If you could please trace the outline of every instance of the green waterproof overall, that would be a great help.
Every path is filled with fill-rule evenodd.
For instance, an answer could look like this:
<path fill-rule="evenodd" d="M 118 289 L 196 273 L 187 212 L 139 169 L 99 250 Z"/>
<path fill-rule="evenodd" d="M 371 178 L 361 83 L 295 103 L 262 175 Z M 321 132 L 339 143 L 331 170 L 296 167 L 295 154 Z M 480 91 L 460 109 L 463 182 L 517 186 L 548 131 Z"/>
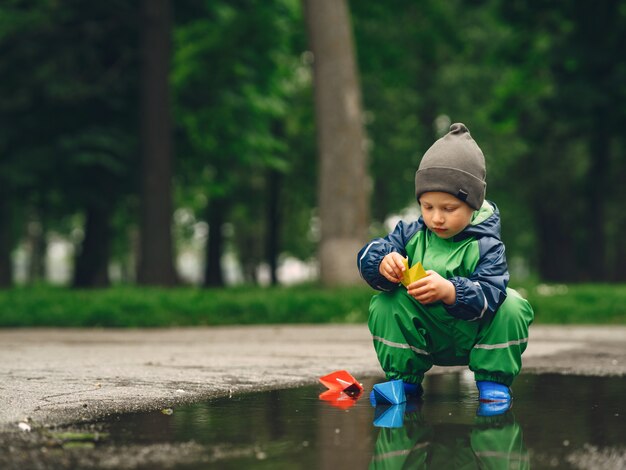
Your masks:
<path fill-rule="evenodd" d="M 510 413 L 491 424 L 488 419 L 478 418 L 473 426 L 462 424 L 447 423 L 432 425 L 420 418 L 408 414 L 403 427 L 381 429 L 377 439 L 373 456 L 369 466 L 370 470 L 425 469 L 444 469 L 449 468 L 470 470 L 471 469 L 530 469 L 529 456 L 524 441 L 521 427 Z"/>
<path fill-rule="evenodd" d="M 383 292 L 373 297 L 370 305 L 368 325 L 373 337 L 374 346 L 381 366 L 389 380 L 398 379 L 411 383 L 421 383 L 425 372 L 435 365 L 445 366 L 466 365 L 474 372 L 476 381 L 485 380 L 501 383 L 510 386 L 520 371 L 522 363 L 521 356 L 527 346 L 529 326 L 533 319 L 533 311 L 529 303 L 514 290 L 507 287 L 507 297 L 496 313 L 474 321 L 458 319 L 450 315 L 440 302 L 424 306 L 411 297 L 402 285 L 389 292 Z M 479 256 L 475 241 L 470 238 L 457 242 L 440 238 L 428 231 L 420 231 L 407 245 L 407 252 L 411 265 L 420 260 L 427 270 L 434 270 L 446 279 L 456 276 L 469 277 L 477 262 Z"/>

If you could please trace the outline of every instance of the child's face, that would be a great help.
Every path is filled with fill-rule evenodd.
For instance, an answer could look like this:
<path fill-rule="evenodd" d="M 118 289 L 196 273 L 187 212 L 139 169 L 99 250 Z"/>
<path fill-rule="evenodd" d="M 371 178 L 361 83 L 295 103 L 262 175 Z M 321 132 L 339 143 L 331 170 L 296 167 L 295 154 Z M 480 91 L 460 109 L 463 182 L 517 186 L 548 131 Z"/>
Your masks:
<path fill-rule="evenodd" d="M 448 193 L 442 192 L 426 192 L 420 196 L 419 202 L 421 207 L 422 216 L 426 226 L 438 236 L 444 239 L 452 238 L 463 230 L 470 222 L 474 210 L 467 204 L 459 199 Z"/>

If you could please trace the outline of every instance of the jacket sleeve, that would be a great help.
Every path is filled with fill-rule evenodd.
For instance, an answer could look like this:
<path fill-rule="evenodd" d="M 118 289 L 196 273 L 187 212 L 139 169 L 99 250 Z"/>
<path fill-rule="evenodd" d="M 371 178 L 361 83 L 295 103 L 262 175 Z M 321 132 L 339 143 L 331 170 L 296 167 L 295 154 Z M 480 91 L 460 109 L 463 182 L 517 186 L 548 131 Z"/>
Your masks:
<path fill-rule="evenodd" d="M 360 250 L 357 256 L 357 265 L 360 273 L 364 280 L 374 289 L 384 291 L 389 291 L 395 288 L 398 284 L 392 283 L 379 273 L 379 266 L 383 258 L 388 254 L 394 251 L 400 253 L 403 257 L 407 257 L 405 246 L 412 236 L 418 231 L 422 224 L 419 222 L 414 222 L 407 224 L 402 221 L 400 221 L 392 232 L 384 238 L 377 238 L 371 241 Z"/>
<path fill-rule="evenodd" d="M 478 240 L 480 256 L 479 262 L 474 271 L 468 278 L 459 276 L 449 279 L 456 288 L 456 302 L 449 306 L 445 306 L 449 313 L 454 317 L 470 321 L 479 320 L 486 316 L 491 318 L 506 298 L 506 289 L 509 279 L 508 267 L 506 261 L 504 244 L 496 238 L 486 237 Z"/>

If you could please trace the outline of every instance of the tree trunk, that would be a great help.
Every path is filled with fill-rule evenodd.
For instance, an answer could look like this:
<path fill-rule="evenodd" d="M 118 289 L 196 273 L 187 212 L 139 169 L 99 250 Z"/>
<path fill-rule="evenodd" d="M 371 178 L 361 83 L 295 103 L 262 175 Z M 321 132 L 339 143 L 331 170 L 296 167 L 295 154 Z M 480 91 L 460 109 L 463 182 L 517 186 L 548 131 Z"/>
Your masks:
<path fill-rule="evenodd" d="M 76 258 L 73 280 L 73 287 L 80 288 L 106 287 L 110 285 L 108 271 L 108 267 L 110 252 L 110 242 L 111 234 L 110 217 L 111 219 L 110 209 L 101 205 L 94 204 L 87 208 L 86 213 L 85 233 L 81 248 Z"/>
<path fill-rule="evenodd" d="M 581 279 L 587 281 L 605 281 L 609 280 L 609 269 L 606 256 L 607 250 L 606 209 L 605 205 L 607 196 L 608 181 L 609 149 L 610 135 L 601 119 L 597 119 L 591 132 L 589 149 L 590 161 L 590 167 L 585 180 L 586 191 L 585 200 L 588 206 L 588 214 L 593 214 L 590 221 L 586 226 L 586 242 L 584 248 L 585 272 L 589 273 L 589 279 Z M 596 116 L 607 115 L 598 113 L 607 110 L 599 110 Z"/>
<path fill-rule="evenodd" d="M 27 244 L 30 250 L 29 260 L 27 270 L 27 284 L 32 284 L 45 279 L 46 267 L 46 258 L 47 246 L 45 238 L 45 230 L 40 220 L 37 216 L 27 224 Z"/>
<path fill-rule="evenodd" d="M 559 213 L 549 208 L 545 208 L 543 203 L 540 201 L 534 204 L 534 216 L 538 242 L 537 252 L 538 256 L 538 267 L 541 280 L 549 282 L 573 282 L 578 280 L 579 268 L 576 258 L 572 256 L 575 252 L 572 239 L 568 232 L 568 227 L 563 225 L 559 220 Z"/>
<path fill-rule="evenodd" d="M 283 177 L 282 173 L 274 169 L 269 169 L 267 176 L 267 187 L 268 195 L 267 200 L 266 241 L 266 262 L 268 263 L 270 271 L 270 281 L 272 286 L 278 285 L 278 278 L 277 273 L 280 250 L 281 215 L 280 211 L 281 199 L 281 190 L 283 181 Z M 276 138 L 281 141 L 285 139 L 285 135 L 284 122 L 276 119 L 273 124 L 273 133 Z"/>
<path fill-rule="evenodd" d="M 278 266 L 280 223 L 280 213 L 279 209 L 280 201 L 280 191 L 282 179 L 282 175 L 279 171 L 271 169 L 268 175 L 268 192 L 266 245 L 266 259 L 270 269 L 270 273 L 271 285 L 276 286 L 278 283 L 277 270 Z"/>
<path fill-rule="evenodd" d="M 170 47 L 170 6 L 168 0 L 142 0 L 142 24 L 141 117 L 141 132 L 142 154 L 141 180 L 142 184 L 141 203 L 140 256 L 138 270 L 138 284 L 172 286 L 177 282 L 174 266 L 171 228 L 172 220 L 172 146 L 169 89 Z"/>
<path fill-rule="evenodd" d="M 626 282 L 626 271 L 623 266 L 626 266 L 626 244 L 624 244 L 621 236 L 626 230 L 626 217 L 620 213 L 615 222 L 617 226 L 615 230 L 616 234 L 613 238 L 612 242 L 613 252 L 611 257 L 610 276 L 610 280 L 614 282 Z M 625 199 L 621 199 L 618 201 L 622 201 Z"/>
<path fill-rule="evenodd" d="M 346 0 L 304 0 L 309 39 L 314 58 L 314 79 L 317 138 L 320 167 L 318 185 L 318 200 L 321 231 L 319 254 L 321 280 L 323 285 L 354 284 L 360 282 L 355 260 L 357 252 L 365 241 L 369 220 L 369 197 L 361 99 L 350 20 Z"/>
<path fill-rule="evenodd" d="M 11 220 L 9 207 L 4 194 L 0 201 L 0 288 L 9 288 L 12 284 L 12 275 L 11 252 L 12 245 L 11 238 Z"/>
<path fill-rule="evenodd" d="M 209 228 L 206 251 L 205 268 L 204 287 L 219 287 L 224 286 L 224 282 L 221 259 L 223 248 L 223 241 L 222 228 L 225 218 L 226 204 L 224 200 L 217 198 L 209 201 L 206 211 Z"/>

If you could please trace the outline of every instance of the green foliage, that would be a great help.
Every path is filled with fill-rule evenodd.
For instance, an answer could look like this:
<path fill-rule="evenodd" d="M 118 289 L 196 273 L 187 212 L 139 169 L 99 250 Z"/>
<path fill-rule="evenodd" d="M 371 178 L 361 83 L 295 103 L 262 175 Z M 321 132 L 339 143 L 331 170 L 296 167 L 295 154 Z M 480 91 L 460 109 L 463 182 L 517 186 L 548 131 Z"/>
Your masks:
<path fill-rule="evenodd" d="M 299 2 L 292 0 L 255 1 L 247 0 L 234 5 L 230 2 L 180 2 L 176 4 L 176 18 L 172 80 L 175 96 L 180 156 L 177 164 L 178 204 L 191 208 L 200 220 L 206 220 L 214 201 L 220 200 L 219 206 L 226 208 L 226 215 L 232 235 L 230 249 L 252 272 L 265 255 L 264 236 L 268 231 L 267 210 L 269 185 L 279 183 L 280 213 L 287 213 L 279 234 L 290 252 L 294 246 L 299 248 L 309 226 L 300 223 L 303 212 L 310 219 L 311 208 L 314 204 L 313 191 L 308 189 L 296 193 L 294 198 L 289 197 L 290 193 L 310 180 L 310 145 L 306 142 L 313 140 L 311 107 L 313 102 L 302 100 L 311 85 L 301 63 L 297 44 L 301 42 Z M 278 177 L 270 180 L 271 173 L 276 173 Z"/>
<path fill-rule="evenodd" d="M 512 168 L 526 149 L 525 141 L 518 135 L 516 107 L 509 108 L 512 97 L 522 99 L 524 87 L 538 86 L 537 82 L 528 80 L 526 70 L 507 60 L 502 50 L 515 41 L 514 24 L 502 21 L 498 16 L 498 2 L 427 1 L 416 5 L 400 1 L 380 2 L 361 1 L 352 4 L 362 78 L 364 99 L 368 114 L 368 130 L 371 141 L 371 172 L 374 186 L 372 201 L 375 222 L 380 222 L 391 213 L 397 213 L 407 206 L 416 206 L 413 194 L 414 174 L 422 154 L 447 128 L 451 122 L 465 121 L 485 153 L 488 167 L 488 198 L 496 201 L 503 215 L 503 234 L 509 254 L 533 258 L 534 248 L 528 205 L 520 202 L 525 185 L 511 185 Z"/>
<path fill-rule="evenodd" d="M 14 1 L 0 12 L 4 19 L 15 19 L 18 25 L 28 21 L 28 27 L 15 28 L 12 21 L 2 22 L 0 71 L 3 77 L 0 90 L 5 98 L 0 106 L 0 115 L 12 126 L 4 126 L 0 132 L 0 149 L 5 161 L 16 160 L 6 168 L 10 171 L 7 181 L 14 185 L 51 202 L 51 192 L 62 196 L 57 213 L 66 213 L 83 204 L 84 200 L 102 200 L 105 192 L 109 198 L 128 190 L 129 182 L 126 178 L 133 169 L 131 156 L 135 146 L 134 99 L 137 63 L 134 45 L 137 13 L 124 2 L 114 1 L 105 6 L 94 4 L 87 8 L 80 2 L 39 2 L 35 8 L 28 2 Z"/>
<path fill-rule="evenodd" d="M 245 287 L 203 290 L 190 288 L 162 289 L 155 288 L 143 289 L 124 287 L 101 290 L 74 290 L 42 286 L 31 288 L 16 288 L 0 292 L 0 327 L 154 327 L 247 324 L 306 323 L 363 323 L 367 320 L 369 300 L 375 292 L 366 287 L 325 289 L 311 285 L 307 286 L 271 288 Z M 535 311 L 535 323 L 618 324 L 626 323 L 626 285 L 533 285 L 524 289 Z"/>
<path fill-rule="evenodd" d="M 312 286 L 304 286 L 295 288 L 280 288 L 264 289 L 256 287 L 241 287 L 229 289 L 213 289 L 205 290 L 188 288 L 170 289 L 156 289 L 118 288 L 85 291 L 51 287 L 19 288 L 0 292 L 0 326 L 56 326 L 79 327 L 91 326 L 114 327 L 135 327 L 283 323 L 311 323 L 364 321 L 371 291 L 366 287 L 348 289 L 328 290 Z"/>
<path fill-rule="evenodd" d="M 624 139 L 620 124 L 624 119 L 624 98 L 626 94 L 626 61 L 619 51 L 626 37 L 626 10 L 621 2 L 609 1 L 598 5 L 574 2 L 536 6 L 523 3 L 498 2 L 496 19 L 512 27 L 506 42 L 498 48 L 499 57 L 510 65 L 506 87 L 501 88 L 500 101 L 496 116 L 512 124 L 526 147 L 515 160 L 512 171 L 522 182 L 521 202 L 532 210 L 531 221 L 537 235 L 536 260 L 541 276 L 547 280 L 623 280 L 626 255 L 620 234 L 626 226 L 621 203 L 625 195 L 623 185 L 617 182 L 625 170 Z"/>
<path fill-rule="evenodd" d="M 28 2 L 16 0 L 0 6 L 0 73 L 4 79 L 0 82 L 0 92 L 4 98 L 0 104 L 0 120 L 11 124 L 0 128 L 0 191 L 4 200 L 11 204 L 13 217 L 0 223 L 14 226 L 11 245 L 23 235 L 19 229 L 32 220 L 43 227 L 41 244 L 51 230 L 66 234 L 73 228 L 71 220 L 81 220 L 88 208 L 105 208 L 110 214 L 127 213 L 131 210 L 124 204 L 134 190 L 134 177 L 136 172 L 137 130 L 136 104 L 138 65 L 136 46 L 138 23 L 138 14 L 134 5 L 118 0 L 87 5 L 77 1 L 55 2 L 46 1 Z"/>
<path fill-rule="evenodd" d="M 350 1 L 368 135 L 374 226 L 377 230 L 385 218 L 413 204 L 413 175 L 422 153 L 445 128 L 446 121 L 464 121 L 485 152 L 488 165 L 488 196 L 500 206 L 509 259 L 524 259 L 547 280 L 625 280 L 626 247 L 621 236 L 626 228 L 626 212 L 621 209 L 626 191 L 621 179 L 626 169 L 626 143 L 622 129 L 626 107 L 626 56 L 619 54 L 626 38 L 626 9 L 623 2 L 506 2 L 502 0 L 464 1 Z M 192 222 L 207 221 L 211 202 L 221 198 L 230 239 L 225 246 L 253 271 L 264 257 L 270 224 L 279 224 L 279 253 L 305 259 L 315 256 L 316 157 L 311 74 L 312 57 L 307 51 L 306 34 L 299 0 L 179 1 L 173 3 L 171 92 L 175 113 L 175 206 L 192 211 Z M 8 209 L 0 212 L 2 229 L 10 234 L 10 250 L 24 235 L 24 227 L 35 218 L 46 231 L 69 233 L 84 216 L 86 206 L 107 205 L 114 229 L 113 258 L 132 259 L 130 237 L 136 223 L 138 154 L 139 34 L 141 23 L 137 3 L 118 0 L 107 2 L 12 0 L 0 4 L 0 118 L 5 125 L 0 128 L 0 197 Z M 279 222 L 267 220 L 271 185 L 278 185 Z M 180 239 L 190 238 L 188 228 L 177 233 Z"/>
<path fill-rule="evenodd" d="M 626 324 L 626 285 L 622 284 L 537 284 L 522 290 L 535 310 L 535 323 L 568 324 Z"/>
<path fill-rule="evenodd" d="M 437 104 L 440 98 L 435 87 L 442 65 L 451 59 L 451 55 L 458 38 L 452 24 L 455 18 L 454 2 L 425 1 L 419 4 L 399 1 L 386 2 L 360 1 L 351 4 L 369 137 L 371 162 L 370 171 L 373 178 L 372 212 L 375 219 L 380 222 L 388 215 L 403 208 L 414 201 L 412 186 L 415 171 L 422 153 L 430 146 L 435 136 L 434 121 L 440 111 Z"/>

